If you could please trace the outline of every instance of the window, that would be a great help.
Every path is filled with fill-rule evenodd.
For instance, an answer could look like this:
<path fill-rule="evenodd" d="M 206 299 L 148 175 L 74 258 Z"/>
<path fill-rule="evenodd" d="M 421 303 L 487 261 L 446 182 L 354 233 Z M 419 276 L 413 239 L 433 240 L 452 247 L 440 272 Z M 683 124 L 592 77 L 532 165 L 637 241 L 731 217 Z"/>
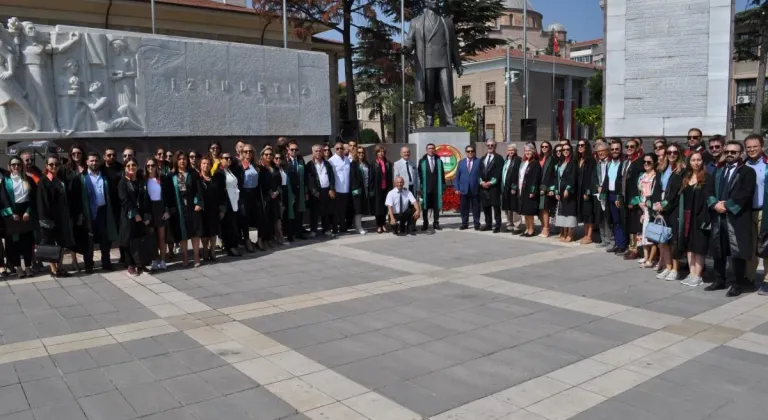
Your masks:
<path fill-rule="evenodd" d="M 486 83 L 486 101 L 485 101 L 487 105 L 495 105 L 496 101 L 496 95 L 495 82 L 489 82 L 491 83 Z"/>
<path fill-rule="evenodd" d="M 753 104 L 756 102 L 756 95 L 757 91 L 756 86 L 756 79 L 746 79 L 742 80 L 736 80 L 736 96 L 750 96 L 750 103 Z M 766 90 L 768 93 L 768 78 L 765 85 Z"/>
<path fill-rule="evenodd" d="M 585 56 L 581 56 L 572 58 L 572 61 L 574 61 L 582 63 L 592 63 L 593 59 L 593 56 L 591 55 L 587 55 Z"/>
<path fill-rule="evenodd" d="M 462 96 L 464 96 L 468 98 L 471 98 L 471 86 L 469 85 L 463 85 L 461 88 Z"/>
<path fill-rule="evenodd" d="M 512 15 L 513 21 L 513 25 L 516 26 L 522 26 L 523 21 L 522 16 L 523 15 Z"/>
<path fill-rule="evenodd" d="M 495 134 L 495 124 L 486 124 L 486 135 L 487 139 L 490 139 L 494 140 L 496 139 Z"/>

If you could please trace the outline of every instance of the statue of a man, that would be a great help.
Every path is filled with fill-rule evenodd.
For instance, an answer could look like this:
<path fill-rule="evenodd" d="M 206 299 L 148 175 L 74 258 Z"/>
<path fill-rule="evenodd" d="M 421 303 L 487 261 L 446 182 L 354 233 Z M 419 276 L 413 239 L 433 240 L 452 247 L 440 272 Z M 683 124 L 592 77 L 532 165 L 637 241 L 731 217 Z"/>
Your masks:
<path fill-rule="evenodd" d="M 425 0 L 426 10 L 410 22 L 410 31 L 403 45 L 404 52 L 415 52 L 414 68 L 415 72 L 414 102 L 425 103 L 426 125 L 433 126 L 435 106 L 438 100 L 441 105 L 440 121 L 441 125 L 454 125 L 452 105 L 453 101 L 453 86 L 452 69 L 455 69 L 460 78 L 463 72 L 457 39 L 453 22 L 450 17 L 442 16 L 439 12 L 437 0 Z"/>

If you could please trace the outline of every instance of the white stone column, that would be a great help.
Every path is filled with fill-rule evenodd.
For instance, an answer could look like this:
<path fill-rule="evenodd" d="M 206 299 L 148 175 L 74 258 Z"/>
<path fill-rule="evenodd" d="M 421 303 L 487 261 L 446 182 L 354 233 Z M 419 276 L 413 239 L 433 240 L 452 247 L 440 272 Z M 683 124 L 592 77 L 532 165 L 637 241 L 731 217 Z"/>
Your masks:
<path fill-rule="evenodd" d="M 580 107 L 586 107 L 590 106 L 589 99 L 590 92 L 589 90 L 588 83 L 589 79 L 582 79 L 582 99 Z M 581 138 L 588 139 L 589 137 L 589 127 L 583 126 L 581 132 L 582 130 Z"/>
<path fill-rule="evenodd" d="M 572 76 L 568 75 L 565 78 L 564 106 L 563 115 L 564 122 L 563 126 L 564 130 L 563 135 L 566 139 L 571 139 L 571 120 L 572 108 L 571 103 L 573 95 L 573 81 Z"/>

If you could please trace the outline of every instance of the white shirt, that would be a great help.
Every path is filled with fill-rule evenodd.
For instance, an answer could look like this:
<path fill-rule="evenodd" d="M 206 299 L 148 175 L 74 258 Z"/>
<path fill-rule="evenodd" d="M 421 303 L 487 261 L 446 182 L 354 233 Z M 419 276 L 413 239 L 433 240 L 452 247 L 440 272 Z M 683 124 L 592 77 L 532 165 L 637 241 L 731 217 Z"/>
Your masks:
<path fill-rule="evenodd" d="M 350 169 L 350 161 L 348 157 L 341 157 L 338 155 L 334 155 L 328 160 L 334 170 L 335 180 L 335 192 L 343 194 L 349 193 Z"/>
<path fill-rule="evenodd" d="M 239 196 L 240 192 L 238 186 L 238 180 L 232 173 L 229 169 L 224 170 L 225 176 L 225 185 L 227 194 L 233 211 L 236 212 L 238 211 L 238 206 Z"/>
<path fill-rule="evenodd" d="M 159 179 L 155 178 L 149 178 L 146 183 L 147 191 L 151 201 L 156 202 L 161 200 L 162 194 L 162 188 L 160 184 Z"/>
<path fill-rule="evenodd" d="M 747 160 L 746 164 L 754 170 L 756 174 L 756 186 L 753 198 L 753 209 L 757 210 L 762 209 L 763 205 L 764 191 L 765 185 L 766 164 L 760 157 L 754 164 Z"/>
<path fill-rule="evenodd" d="M 320 162 L 313 161 L 318 175 L 318 179 L 320 184 L 320 188 L 329 188 L 330 186 L 328 175 L 324 161 L 321 160 Z"/>
<path fill-rule="evenodd" d="M 416 200 L 414 196 L 408 189 L 404 188 L 401 191 L 395 188 L 387 194 L 385 201 L 385 206 L 391 206 L 394 214 L 399 214 L 403 212 L 408 209 L 407 203 L 415 204 Z"/>
<path fill-rule="evenodd" d="M 429 156 L 428 154 L 428 158 L 430 169 L 430 171 L 434 171 L 435 166 L 434 157 L 435 156 Z"/>
<path fill-rule="evenodd" d="M 29 201 L 29 193 L 25 185 L 24 179 L 20 176 L 16 175 L 10 175 L 13 185 L 14 198 L 16 204 L 24 203 Z"/>
<path fill-rule="evenodd" d="M 281 185 L 283 186 L 287 186 L 287 176 L 286 172 L 282 169 L 280 169 L 281 179 Z"/>
<path fill-rule="evenodd" d="M 526 161 L 522 161 L 520 166 L 519 173 L 518 189 L 521 190 L 524 182 L 524 178 L 529 162 L 528 160 L 524 160 Z"/>

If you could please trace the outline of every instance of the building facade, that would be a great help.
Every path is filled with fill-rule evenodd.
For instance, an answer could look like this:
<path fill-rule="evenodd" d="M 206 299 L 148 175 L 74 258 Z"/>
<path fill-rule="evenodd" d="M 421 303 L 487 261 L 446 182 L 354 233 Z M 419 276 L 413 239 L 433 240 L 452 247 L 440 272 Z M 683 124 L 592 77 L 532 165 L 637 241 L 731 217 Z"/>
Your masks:
<path fill-rule="evenodd" d="M 547 47 L 553 32 L 561 47 L 561 54 L 567 57 L 567 30 L 562 24 L 553 23 L 544 28 L 543 23 L 543 15 L 536 10 L 530 0 L 505 0 L 503 4 L 504 8 L 502 15 L 490 24 L 492 28 L 490 32 L 489 37 L 507 40 L 512 48 L 523 51 L 524 35 L 527 29 L 527 50 L 534 54 L 542 53 Z M 528 22 L 525 28 L 523 24 L 524 10 L 524 1 L 527 1 L 527 18 Z"/>
<path fill-rule="evenodd" d="M 593 64 L 599 66 L 604 66 L 604 53 L 605 55 L 604 43 L 602 39 L 594 39 L 586 41 L 569 43 L 568 46 L 568 58 L 574 61 L 587 64 Z"/>

